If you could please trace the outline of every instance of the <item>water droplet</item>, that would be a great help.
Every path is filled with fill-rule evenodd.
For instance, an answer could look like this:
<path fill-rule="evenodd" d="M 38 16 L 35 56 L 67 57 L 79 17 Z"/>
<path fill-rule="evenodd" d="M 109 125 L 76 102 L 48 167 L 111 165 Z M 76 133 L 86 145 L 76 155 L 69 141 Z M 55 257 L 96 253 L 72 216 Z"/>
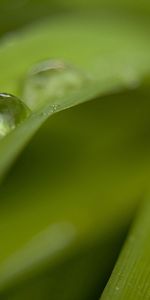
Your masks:
<path fill-rule="evenodd" d="M 63 97 L 71 95 L 77 91 L 79 91 L 83 86 L 87 84 L 87 80 L 89 80 L 88 76 L 83 72 L 72 66 L 60 60 L 48 60 L 38 64 L 29 72 L 24 85 L 23 92 L 23 96 L 24 100 L 31 109 L 34 110 L 38 109 L 43 106 L 47 103 L 51 104 L 53 106 L 51 108 L 53 112 L 57 110 L 55 108 Z"/>
<path fill-rule="evenodd" d="M 26 105 L 20 100 L 16 97 L 10 94 L 2 93 L 0 93 L 0 138 L 1 138 L 7 134 L 12 130 L 26 118 L 30 113 L 30 111 Z"/>

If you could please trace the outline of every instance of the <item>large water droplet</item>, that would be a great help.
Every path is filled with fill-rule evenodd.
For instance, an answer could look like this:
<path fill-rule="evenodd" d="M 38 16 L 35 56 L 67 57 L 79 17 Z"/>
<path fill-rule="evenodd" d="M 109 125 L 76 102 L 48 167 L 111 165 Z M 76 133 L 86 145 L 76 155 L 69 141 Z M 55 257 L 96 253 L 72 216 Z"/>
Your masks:
<path fill-rule="evenodd" d="M 26 118 L 30 113 L 30 111 L 28 107 L 21 101 L 16 97 L 10 94 L 2 93 L 0 93 L 0 138 L 1 138 L 7 134 L 12 130 Z"/>
<path fill-rule="evenodd" d="M 49 60 L 38 64 L 29 72 L 26 80 L 24 86 L 23 92 L 23 96 L 24 100 L 27 104 L 32 110 L 36 110 L 45 105 L 46 101 L 50 104 L 54 105 L 61 102 L 61 99 L 65 96 L 71 95 L 77 91 L 79 91 L 84 85 L 85 87 L 89 79 L 87 75 L 83 72 L 72 66 L 60 60 Z"/>

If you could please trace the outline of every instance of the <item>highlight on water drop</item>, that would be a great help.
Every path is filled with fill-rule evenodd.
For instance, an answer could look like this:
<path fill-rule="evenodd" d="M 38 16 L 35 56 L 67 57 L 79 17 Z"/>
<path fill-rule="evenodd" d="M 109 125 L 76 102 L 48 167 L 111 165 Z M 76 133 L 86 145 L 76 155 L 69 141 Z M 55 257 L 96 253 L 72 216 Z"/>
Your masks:
<path fill-rule="evenodd" d="M 54 105 L 57 103 L 61 103 L 61 99 L 78 91 L 84 86 L 86 86 L 89 79 L 87 75 L 82 71 L 75 67 L 61 60 L 46 60 L 36 65 L 30 70 L 24 83 L 23 90 L 23 98 L 25 102 L 29 107 L 33 110 L 39 109 L 47 103 Z"/>
<path fill-rule="evenodd" d="M 18 125 L 27 117 L 28 117 L 30 113 L 30 109 L 19 99 L 15 96 L 10 94 L 4 93 L 0 93 L 0 138 L 4 137 L 6 135 L 11 131 Z"/>

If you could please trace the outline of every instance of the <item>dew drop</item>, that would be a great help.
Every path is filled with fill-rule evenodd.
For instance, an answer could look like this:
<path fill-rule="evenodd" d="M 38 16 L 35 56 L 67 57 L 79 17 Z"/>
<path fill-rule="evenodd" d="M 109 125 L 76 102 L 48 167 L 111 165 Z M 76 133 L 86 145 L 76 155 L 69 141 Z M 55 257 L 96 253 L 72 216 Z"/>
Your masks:
<path fill-rule="evenodd" d="M 26 118 L 30 113 L 30 109 L 20 100 L 16 97 L 10 94 L 4 93 L 0 93 L 0 138 L 4 137 L 6 135 L 12 130 Z"/>
<path fill-rule="evenodd" d="M 23 96 L 24 100 L 31 109 L 34 110 L 38 109 L 45 105 L 46 102 L 52 105 L 52 111 L 56 111 L 58 109 L 55 109 L 61 101 L 64 96 L 69 96 L 78 91 L 84 86 L 86 86 L 87 82 L 90 78 L 85 73 L 71 65 L 64 62 L 60 60 L 48 60 L 40 63 L 33 67 L 29 73 L 25 81 L 23 89 Z"/>

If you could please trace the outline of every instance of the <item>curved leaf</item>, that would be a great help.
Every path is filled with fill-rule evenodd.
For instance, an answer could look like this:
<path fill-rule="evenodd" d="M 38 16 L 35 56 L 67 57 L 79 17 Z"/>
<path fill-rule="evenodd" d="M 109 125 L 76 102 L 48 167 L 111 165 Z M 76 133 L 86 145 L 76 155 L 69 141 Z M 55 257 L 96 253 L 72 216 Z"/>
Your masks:
<path fill-rule="evenodd" d="M 2 43 L 0 51 L 1 77 L 0 76 L 1 91 L 13 93 L 21 97 L 21 89 L 19 82 L 24 79 L 26 73 L 33 64 L 40 60 L 48 58 L 56 58 L 61 57 L 87 70 L 93 77 L 93 81 L 87 87 L 75 94 L 72 98 L 68 99 L 64 96 L 61 100 L 59 110 L 63 109 L 105 93 L 118 89 L 128 87 L 134 88 L 135 85 L 139 84 L 140 78 L 149 71 L 149 40 L 147 37 L 148 33 L 138 32 L 128 26 L 124 27 L 124 23 L 118 27 L 117 19 L 109 23 L 105 20 L 90 20 L 86 19 L 79 20 L 77 25 L 76 20 L 64 19 L 53 22 L 47 23 L 21 33 L 17 38 L 9 38 L 7 42 Z M 2 141 L 0 145 L 0 154 L 1 158 L 0 165 L 0 177 L 2 177 L 4 172 L 7 170 L 11 162 L 20 150 L 49 115 L 49 104 L 44 109 L 33 115 L 25 122 Z M 88 43 L 91 38 L 91 44 Z M 113 47 L 116 43 L 117 47 Z"/>
<path fill-rule="evenodd" d="M 94 249 L 103 249 L 96 246 L 98 240 L 106 245 L 108 240 L 113 233 L 119 225 L 119 232 L 128 223 L 137 202 L 138 197 L 146 184 L 146 178 L 149 173 L 149 147 L 147 136 L 149 128 L 149 90 L 140 89 L 120 94 L 96 100 L 62 112 L 50 118 L 33 139 L 18 161 L 11 173 L 1 187 L 1 201 L 0 220 L 2 245 L 0 263 L 1 274 L 0 285 L 1 295 L 7 298 L 7 287 L 16 292 L 14 299 L 22 294 L 28 274 L 32 276 L 31 287 L 29 283 L 25 297 L 31 299 L 34 294 L 34 285 L 42 267 L 41 273 L 52 272 L 54 265 L 60 267 L 68 253 L 73 257 L 73 251 L 77 253 L 82 243 L 84 251 L 96 239 Z M 135 88 L 141 81 L 144 75 L 149 73 L 149 47 L 148 30 L 140 25 L 127 24 L 116 19 L 103 19 L 99 20 L 87 19 L 69 19 L 42 24 L 32 29 L 28 29 L 16 37 L 2 43 L 0 53 L 1 75 L 0 80 L 2 90 L 21 96 L 21 86 L 28 70 L 36 62 L 43 59 L 60 57 L 82 68 L 93 76 L 92 84 L 78 93 L 73 97 L 61 99 L 60 109 L 64 109 L 95 97 L 99 95 L 126 88 Z M 52 112 L 47 104 L 42 110 L 34 113 L 4 139 L 0 142 L 1 168 L 1 177 L 21 149 Z M 68 224 L 62 241 L 63 234 L 48 234 L 50 239 L 45 239 L 49 243 L 58 246 L 60 251 L 52 253 L 50 249 L 42 254 L 43 236 L 37 240 L 33 238 L 48 227 L 51 233 L 51 226 L 58 225 L 63 223 Z M 84 289 L 89 280 L 82 266 L 80 294 L 85 293 L 82 299 L 88 299 Z M 47 295 L 52 294 L 53 300 L 57 292 L 48 289 L 49 282 L 47 288 Z M 89 263 L 85 260 L 88 269 L 95 260 L 93 255 Z M 43 281 L 39 286 L 40 291 L 39 296 L 43 293 Z M 69 228 L 73 228 L 70 238 L 67 240 Z M 99 273 L 95 266 L 91 277 Z M 93 295 L 93 283 L 87 291 Z M 102 255 L 98 269 L 105 257 Z M 79 299 L 78 292 L 74 299 Z M 100 254 L 97 250 L 96 260 Z M 39 254 L 35 258 L 34 253 Z M 66 275 L 67 281 L 70 276 Z M 114 248 L 112 243 L 110 249 Z M 62 250 L 64 244 L 64 253 Z"/>

